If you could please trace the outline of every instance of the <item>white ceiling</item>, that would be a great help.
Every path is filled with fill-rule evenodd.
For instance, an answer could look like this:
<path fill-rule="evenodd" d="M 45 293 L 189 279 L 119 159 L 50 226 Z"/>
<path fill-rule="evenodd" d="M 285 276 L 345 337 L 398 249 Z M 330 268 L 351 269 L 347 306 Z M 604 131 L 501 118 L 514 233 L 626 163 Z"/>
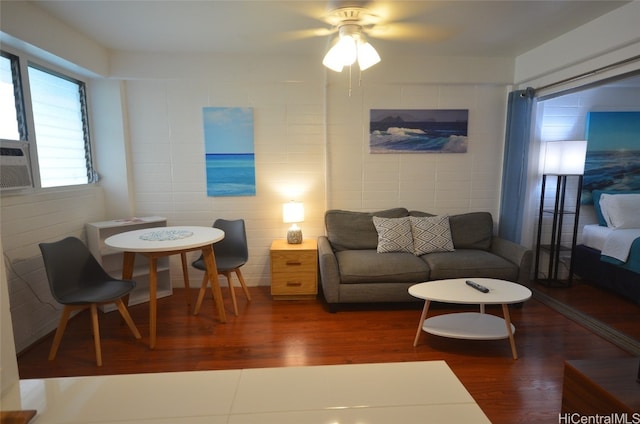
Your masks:
<path fill-rule="evenodd" d="M 326 31 L 332 27 L 326 23 L 326 18 L 334 7 L 357 3 L 365 6 L 384 21 L 370 35 L 370 40 L 384 59 L 385 51 L 401 51 L 408 54 L 474 56 L 516 56 L 623 5 L 627 1 L 539 0 L 463 1 L 459 0 L 437 1 L 390 1 L 352 2 L 303 0 L 293 1 L 246 0 L 162 1 L 41 0 L 34 3 L 70 26 L 110 49 L 141 52 L 221 52 L 322 55 L 327 48 L 330 37 Z"/>

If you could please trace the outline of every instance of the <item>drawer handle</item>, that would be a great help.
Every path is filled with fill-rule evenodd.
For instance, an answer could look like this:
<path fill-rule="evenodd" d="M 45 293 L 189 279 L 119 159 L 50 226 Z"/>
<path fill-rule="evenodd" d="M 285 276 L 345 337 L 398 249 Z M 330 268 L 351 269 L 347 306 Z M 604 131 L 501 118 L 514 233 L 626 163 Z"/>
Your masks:
<path fill-rule="evenodd" d="M 297 281 L 289 281 L 285 284 L 289 287 L 298 287 L 302 286 L 302 283 Z"/>
<path fill-rule="evenodd" d="M 294 260 L 290 260 L 286 262 L 286 265 L 301 265 L 303 264 L 299 261 Z"/>

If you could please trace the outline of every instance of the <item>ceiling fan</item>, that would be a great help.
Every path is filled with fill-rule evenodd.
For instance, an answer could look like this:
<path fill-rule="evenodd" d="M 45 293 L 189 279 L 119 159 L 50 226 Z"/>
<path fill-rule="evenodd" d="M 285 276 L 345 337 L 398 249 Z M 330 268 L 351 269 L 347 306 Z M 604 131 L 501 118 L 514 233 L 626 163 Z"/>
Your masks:
<path fill-rule="evenodd" d="M 329 16 L 329 22 L 332 23 L 337 30 L 339 35 L 335 43 L 325 55 L 322 64 L 332 70 L 340 73 L 345 66 L 350 66 L 357 61 L 361 71 L 366 69 L 380 62 L 380 56 L 373 46 L 366 39 L 365 32 L 365 28 L 372 25 L 377 19 L 377 17 L 364 8 L 354 6 L 335 9 Z"/>
<path fill-rule="evenodd" d="M 332 46 L 324 57 L 323 64 L 334 71 L 340 72 L 344 67 L 349 66 L 357 62 L 361 70 L 367 69 L 380 61 L 380 57 L 376 51 L 366 39 L 377 39 L 407 42 L 412 41 L 428 42 L 442 39 L 450 36 L 452 30 L 417 22 L 417 17 L 424 15 L 428 9 L 433 9 L 433 3 L 425 2 L 369 2 L 339 1 L 330 3 L 332 7 L 328 12 L 301 8 L 302 13 L 327 24 L 331 27 L 308 29 L 289 34 L 289 39 L 338 35 L 332 41 Z"/>

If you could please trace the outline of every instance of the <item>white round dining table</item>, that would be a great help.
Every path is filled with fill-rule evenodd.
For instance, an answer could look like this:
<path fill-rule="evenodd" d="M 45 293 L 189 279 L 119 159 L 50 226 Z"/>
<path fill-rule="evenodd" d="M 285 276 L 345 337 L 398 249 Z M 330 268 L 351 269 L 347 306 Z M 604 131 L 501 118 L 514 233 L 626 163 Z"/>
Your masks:
<path fill-rule="evenodd" d="M 213 243 L 220 241 L 224 238 L 224 232 L 217 228 L 197 226 L 172 226 L 141 229 L 116 234 L 105 239 L 105 244 L 111 248 L 123 251 L 123 279 L 132 279 L 136 254 L 141 254 L 147 257 L 149 264 L 149 344 L 151 349 L 155 348 L 156 342 L 157 320 L 157 264 L 160 257 L 181 254 L 182 265 L 188 301 L 190 304 L 188 271 L 186 253 L 190 251 L 201 250 L 207 269 L 207 274 L 211 284 L 215 304 L 220 322 L 226 322 L 226 316 L 224 308 L 213 247 Z"/>

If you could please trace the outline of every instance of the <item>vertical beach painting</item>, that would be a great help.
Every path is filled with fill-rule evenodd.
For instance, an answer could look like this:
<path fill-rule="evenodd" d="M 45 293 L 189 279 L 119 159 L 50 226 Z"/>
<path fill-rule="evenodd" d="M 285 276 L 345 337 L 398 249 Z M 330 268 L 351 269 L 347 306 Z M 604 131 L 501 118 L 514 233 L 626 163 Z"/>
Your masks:
<path fill-rule="evenodd" d="M 583 186 L 582 199 L 583 205 L 592 202 L 591 190 L 640 191 L 640 111 L 615 111 L 603 112 L 589 112 L 587 116 L 586 134 L 587 148 Z"/>
<path fill-rule="evenodd" d="M 205 107 L 203 111 L 207 189 L 208 196 L 254 196 L 256 192 L 253 114 L 253 108 Z"/>
<path fill-rule="evenodd" d="M 371 153 L 467 153 L 468 141 L 468 110 L 464 109 L 371 109 L 370 114 L 369 144 Z"/>

